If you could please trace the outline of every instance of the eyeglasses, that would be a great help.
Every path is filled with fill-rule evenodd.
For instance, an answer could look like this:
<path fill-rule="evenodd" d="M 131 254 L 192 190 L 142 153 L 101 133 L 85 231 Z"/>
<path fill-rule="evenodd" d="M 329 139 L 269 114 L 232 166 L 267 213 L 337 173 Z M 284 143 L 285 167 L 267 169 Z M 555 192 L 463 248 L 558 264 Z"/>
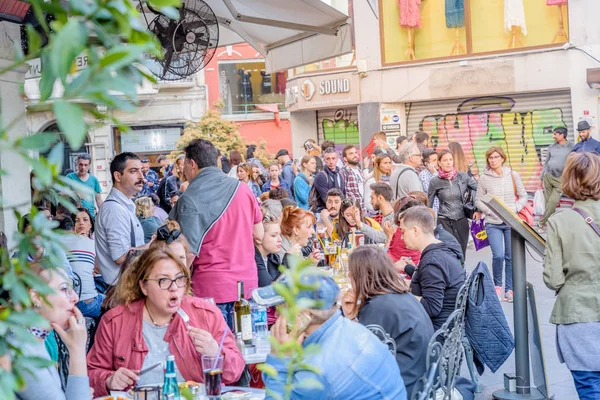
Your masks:
<path fill-rule="evenodd" d="M 160 289 L 165 290 L 170 290 L 174 282 L 178 288 L 186 287 L 189 279 L 187 275 L 182 275 L 172 279 L 168 278 L 152 279 L 145 279 L 145 281 L 154 281 L 158 282 Z"/>
<path fill-rule="evenodd" d="M 66 297 L 68 299 L 70 299 L 75 293 L 74 288 L 70 285 L 65 283 L 58 288 L 58 291 L 62 292 Z"/>
<path fill-rule="evenodd" d="M 263 224 L 266 223 L 274 223 L 278 222 L 278 219 L 275 217 L 269 214 L 265 214 L 263 217 L 263 221 L 262 219 Z"/>
<path fill-rule="evenodd" d="M 492 160 L 503 158 L 501 156 L 497 155 L 495 156 L 491 156 L 487 159 Z"/>
<path fill-rule="evenodd" d="M 356 205 L 356 200 L 352 198 L 347 198 L 343 200 L 341 204 L 345 206 L 349 206 Z"/>

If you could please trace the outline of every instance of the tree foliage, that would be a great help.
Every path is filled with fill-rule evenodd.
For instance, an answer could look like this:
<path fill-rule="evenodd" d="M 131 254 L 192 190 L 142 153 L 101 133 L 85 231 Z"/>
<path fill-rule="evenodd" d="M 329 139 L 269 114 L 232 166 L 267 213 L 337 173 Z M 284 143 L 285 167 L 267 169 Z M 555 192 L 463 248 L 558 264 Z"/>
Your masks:
<path fill-rule="evenodd" d="M 115 110 L 130 112 L 136 110 L 137 88 L 146 79 L 154 81 L 143 64 L 147 54 L 162 55 L 159 43 L 142 22 L 133 2 L 129 0 L 29 0 L 36 16 L 49 40 L 48 45 L 41 49 L 42 37 L 32 26 L 26 26 L 28 42 L 28 54 L 24 55 L 20 47 L 15 49 L 14 63 L 0 72 L 0 76 L 23 68 L 28 60 L 40 58 L 43 67 L 39 84 L 41 102 L 52 101 L 52 108 L 59 126 L 71 148 L 78 149 L 83 142 L 88 129 L 95 124 L 113 123 L 121 129 L 128 129 L 112 115 Z M 0 367 L 0 399 L 14 399 L 14 392 L 24 385 L 23 373 L 43 363 L 39 358 L 26 357 L 21 352 L 19 344 L 34 339 L 26 328 L 33 326 L 48 328 L 48 324 L 32 308 L 29 290 L 33 289 L 43 295 L 49 294 L 51 289 L 30 271 L 28 254 L 37 254 L 37 249 L 44 248 L 44 256 L 39 262 L 50 269 L 60 264 L 56 254 L 61 242 L 60 234 L 55 230 L 57 223 L 49 220 L 33 206 L 29 211 L 32 228 L 26 232 L 7 232 L 15 244 L 6 249 L 0 247 L 0 292 L 11 301 L 0 300 L 0 356 L 5 363 L 9 359 L 9 372 Z M 77 192 L 85 191 L 82 186 L 60 176 L 63 157 L 63 145 L 55 133 L 38 133 L 14 139 L 7 134 L 16 121 L 0 121 L 0 152 L 3 157 L 10 152 L 21 156 L 32 168 L 33 203 L 48 199 L 74 210 L 69 198 L 77 198 Z M 154 8 L 170 15 L 176 15 L 180 0 L 147 0 Z M 88 68 L 78 72 L 74 68 L 76 58 L 84 54 L 88 60 Z M 0 207 L 5 210 L 15 209 L 15 218 L 23 217 L 17 210 L 23 204 L 9 204 L 0 198 Z M 52 97 L 55 84 L 65 89 L 59 97 Z M 54 15 L 51 24 L 46 23 L 45 14 Z M 0 176 L 10 175 L 12 171 L 0 170 Z M 47 157 L 35 155 L 50 150 Z M 26 117 L 24 108 L 20 118 Z M 17 251 L 18 257 L 9 257 Z"/>
<path fill-rule="evenodd" d="M 225 155 L 229 158 L 229 152 L 233 150 L 239 151 L 245 158 L 247 145 L 254 144 L 258 147 L 255 152 L 255 156 L 266 166 L 275 156 L 268 151 L 265 140 L 261 138 L 259 143 L 248 142 L 244 137 L 240 135 L 237 124 L 231 120 L 223 119 L 220 112 L 216 110 L 208 110 L 197 123 L 188 123 L 180 139 L 176 145 L 176 149 L 169 155 L 173 159 L 182 153 L 183 148 L 189 144 L 193 139 L 204 139 L 209 140 L 220 150 L 221 154 Z"/>

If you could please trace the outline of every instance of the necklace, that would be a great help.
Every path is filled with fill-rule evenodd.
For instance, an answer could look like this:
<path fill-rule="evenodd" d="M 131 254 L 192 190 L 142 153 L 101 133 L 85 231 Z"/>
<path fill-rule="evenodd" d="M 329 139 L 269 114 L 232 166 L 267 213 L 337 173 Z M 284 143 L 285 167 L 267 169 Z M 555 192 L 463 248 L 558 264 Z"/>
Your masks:
<path fill-rule="evenodd" d="M 164 327 L 168 326 L 171 321 L 173 317 L 172 315 L 171 318 L 167 323 L 163 325 L 158 325 L 160 324 L 156 323 L 150 312 L 148 307 L 147 306 L 145 302 L 144 305 L 144 306 L 150 318 L 152 323 L 157 327 Z"/>

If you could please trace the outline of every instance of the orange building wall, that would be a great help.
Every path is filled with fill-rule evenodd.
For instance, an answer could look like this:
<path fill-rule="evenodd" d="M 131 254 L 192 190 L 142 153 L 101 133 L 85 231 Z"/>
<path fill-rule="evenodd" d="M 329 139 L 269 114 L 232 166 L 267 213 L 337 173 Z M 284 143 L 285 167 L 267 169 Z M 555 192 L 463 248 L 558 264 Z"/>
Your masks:
<path fill-rule="evenodd" d="M 258 143 L 261 138 L 265 140 L 269 151 L 275 154 L 278 150 L 283 148 L 287 149 L 291 152 L 292 145 L 290 120 L 282 119 L 279 127 L 276 125 L 274 120 L 264 120 L 254 121 L 238 120 L 234 121 L 239 125 L 239 133 L 249 141 Z M 208 89 L 209 106 L 213 109 L 213 104 L 220 98 L 218 60 L 262 60 L 262 56 L 248 44 L 233 45 L 231 55 L 227 54 L 226 48 L 222 47 L 218 48 L 213 58 L 205 69 L 205 79 Z"/>

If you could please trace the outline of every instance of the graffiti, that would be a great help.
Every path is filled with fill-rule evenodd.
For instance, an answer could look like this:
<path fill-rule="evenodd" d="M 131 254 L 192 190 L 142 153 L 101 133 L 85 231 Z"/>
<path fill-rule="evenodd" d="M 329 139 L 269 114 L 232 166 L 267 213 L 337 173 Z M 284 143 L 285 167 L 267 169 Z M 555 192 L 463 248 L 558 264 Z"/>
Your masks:
<path fill-rule="evenodd" d="M 539 187 L 539 179 L 542 168 L 542 150 L 553 143 L 553 129 L 560 126 L 567 126 L 561 108 L 541 109 L 513 112 L 515 101 L 507 97 L 481 97 L 467 100 L 458 106 L 455 114 L 425 116 L 418 125 L 420 129 L 430 134 L 433 149 L 446 149 L 449 143 L 455 141 L 461 144 L 474 173 L 482 172 L 486 166 L 485 151 L 492 146 L 499 146 L 507 153 L 507 165 L 514 169 L 521 176 L 527 190 L 534 191 Z"/>
<path fill-rule="evenodd" d="M 324 118 L 318 122 L 322 130 L 324 139 L 326 140 L 333 141 L 336 145 L 359 144 L 359 133 L 357 116 L 353 114 L 357 111 L 356 110 L 348 109 L 339 109 L 335 111 L 333 119 L 329 118 Z"/>

